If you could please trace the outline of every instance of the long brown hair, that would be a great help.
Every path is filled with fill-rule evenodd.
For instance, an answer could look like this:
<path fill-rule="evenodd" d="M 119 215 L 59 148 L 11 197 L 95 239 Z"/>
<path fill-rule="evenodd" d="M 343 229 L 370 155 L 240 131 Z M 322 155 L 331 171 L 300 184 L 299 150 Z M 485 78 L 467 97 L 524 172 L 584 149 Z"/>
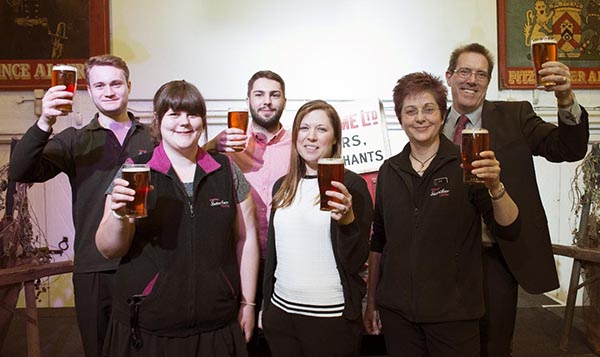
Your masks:
<path fill-rule="evenodd" d="M 294 200 L 297 191 L 297 187 L 300 180 L 306 173 L 306 167 L 305 160 L 299 155 L 296 144 L 298 136 L 298 132 L 303 119 L 308 113 L 318 110 L 323 110 L 329 119 L 334 131 L 334 137 L 335 143 L 333 144 L 331 157 L 337 158 L 341 157 L 342 140 L 341 127 L 341 121 L 337 112 L 331 105 L 322 100 L 313 100 L 300 107 L 295 117 L 292 132 L 292 144 L 290 158 L 290 165 L 288 174 L 285 177 L 279 190 L 274 194 L 272 202 L 272 208 L 281 208 L 289 206 Z"/>

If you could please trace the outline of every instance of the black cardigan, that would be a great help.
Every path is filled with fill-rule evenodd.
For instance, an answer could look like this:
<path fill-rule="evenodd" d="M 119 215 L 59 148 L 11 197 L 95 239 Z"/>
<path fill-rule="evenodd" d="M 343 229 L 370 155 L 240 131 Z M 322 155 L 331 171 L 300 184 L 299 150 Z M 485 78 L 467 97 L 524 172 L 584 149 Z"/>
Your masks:
<path fill-rule="evenodd" d="M 377 287 L 376 300 L 378 305 L 398 312 L 411 321 L 419 323 L 429 323 L 475 319 L 480 318 L 484 312 L 481 253 L 481 216 L 485 221 L 497 241 L 516 239 L 520 233 L 521 222 L 519 216 L 510 226 L 501 226 L 494 221 L 492 202 L 484 185 L 469 185 L 463 183 L 458 147 L 442 136 L 437 154 L 421 178 L 413 170 L 409 159 L 410 145 L 406 145 L 401 153 L 385 161 L 378 174 L 371 251 L 382 253 L 380 279 Z"/>
<path fill-rule="evenodd" d="M 360 274 L 363 270 L 369 253 L 368 244 L 373 213 L 373 204 L 365 180 L 355 173 L 345 170 L 344 183 L 351 195 L 355 219 L 351 224 L 341 226 L 331 219 L 331 232 L 333 252 L 343 289 L 345 304 L 343 315 L 346 319 L 354 320 L 362 318 L 362 300 L 366 292 L 366 284 Z M 270 307 L 275 281 L 274 275 L 277 263 L 275 243 L 275 234 L 273 224 L 274 215 L 276 210 L 271 210 L 267 244 L 267 255 L 265 265 L 263 292 L 264 290 L 263 310 L 267 311 Z M 278 190 L 283 180 L 283 176 L 274 184 L 273 195 Z"/>

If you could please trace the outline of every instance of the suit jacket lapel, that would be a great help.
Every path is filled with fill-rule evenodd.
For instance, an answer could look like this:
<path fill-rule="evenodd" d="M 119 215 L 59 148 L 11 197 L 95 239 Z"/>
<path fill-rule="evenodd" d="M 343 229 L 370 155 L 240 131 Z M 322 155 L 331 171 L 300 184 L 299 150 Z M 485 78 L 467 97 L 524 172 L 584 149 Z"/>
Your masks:
<path fill-rule="evenodd" d="M 481 127 L 487 129 L 489 132 L 490 143 L 490 147 L 493 152 L 496 147 L 496 138 L 498 126 L 497 125 L 497 121 L 502 119 L 497 115 L 496 109 L 496 105 L 492 102 L 485 100 L 483 104 L 482 113 L 481 123 Z"/>

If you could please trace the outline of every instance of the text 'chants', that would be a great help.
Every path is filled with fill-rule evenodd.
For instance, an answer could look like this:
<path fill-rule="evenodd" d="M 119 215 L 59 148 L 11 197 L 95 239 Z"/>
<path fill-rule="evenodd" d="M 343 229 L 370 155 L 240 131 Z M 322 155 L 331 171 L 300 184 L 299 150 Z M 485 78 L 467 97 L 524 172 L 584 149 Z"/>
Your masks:
<path fill-rule="evenodd" d="M 372 150 L 356 153 L 347 154 L 343 155 L 344 160 L 346 166 L 356 165 L 369 163 L 376 162 L 381 162 L 384 160 L 384 156 L 382 150 Z M 365 142 L 361 140 L 360 136 L 358 134 L 350 136 L 343 136 L 342 141 L 342 148 L 349 148 L 361 146 L 366 146 Z"/>

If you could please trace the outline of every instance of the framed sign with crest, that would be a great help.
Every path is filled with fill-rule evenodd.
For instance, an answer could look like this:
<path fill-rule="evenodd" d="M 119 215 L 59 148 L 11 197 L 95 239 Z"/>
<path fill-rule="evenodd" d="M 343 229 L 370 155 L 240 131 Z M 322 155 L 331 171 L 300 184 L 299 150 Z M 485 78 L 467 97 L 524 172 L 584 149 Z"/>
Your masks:
<path fill-rule="evenodd" d="M 533 89 L 535 85 L 535 79 L 532 67 L 530 44 L 532 40 L 543 37 L 553 37 L 558 43 L 558 60 L 570 67 L 572 84 L 573 88 L 590 89 L 600 88 L 600 0 L 497 0 L 498 26 L 498 37 L 499 89 Z"/>
<path fill-rule="evenodd" d="M 2 49 L 0 56 L 0 89 L 9 90 L 45 89 L 50 86 L 51 68 L 57 64 L 68 64 L 78 68 L 78 85 L 84 87 L 86 82 L 84 70 L 84 64 L 90 56 L 108 53 L 110 49 L 109 40 L 109 0 L 0 0 L 0 45 Z"/>

